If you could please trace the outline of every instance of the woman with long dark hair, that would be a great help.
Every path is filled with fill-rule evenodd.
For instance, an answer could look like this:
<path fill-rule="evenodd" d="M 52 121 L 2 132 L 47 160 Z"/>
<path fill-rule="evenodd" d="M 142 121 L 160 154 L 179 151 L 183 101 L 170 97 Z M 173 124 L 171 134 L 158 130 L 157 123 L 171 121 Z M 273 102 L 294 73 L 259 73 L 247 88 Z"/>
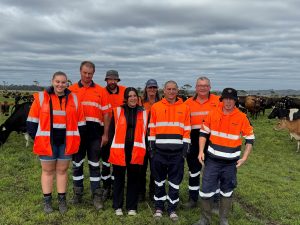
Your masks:
<path fill-rule="evenodd" d="M 137 212 L 138 198 L 139 182 L 138 178 L 141 167 L 144 161 L 144 157 L 146 153 L 146 146 L 145 141 L 147 121 L 147 114 L 143 107 L 138 105 L 138 93 L 136 89 L 132 87 L 127 87 L 124 93 L 124 104 L 121 106 L 113 109 L 113 115 L 110 128 L 110 137 L 113 137 L 110 150 L 109 162 L 113 165 L 114 177 L 113 200 L 113 207 L 115 210 L 116 215 L 120 216 L 124 214 L 122 210 L 124 198 L 125 175 L 127 171 L 126 207 L 128 214 L 134 216 Z"/>

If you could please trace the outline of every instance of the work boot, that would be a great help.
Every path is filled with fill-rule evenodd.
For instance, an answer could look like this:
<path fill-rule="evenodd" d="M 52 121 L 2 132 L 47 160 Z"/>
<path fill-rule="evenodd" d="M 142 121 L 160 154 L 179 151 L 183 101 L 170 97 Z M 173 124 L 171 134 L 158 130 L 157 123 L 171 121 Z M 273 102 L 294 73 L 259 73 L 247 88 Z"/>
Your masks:
<path fill-rule="evenodd" d="M 62 214 L 66 213 L 67 209 L 66 196 L 67 195 L 58 195 L 58 204 L 59 212 Z"/>
<path fill-rule="evenodd" d="M 188 202 L 184 204 L 183 205 L 184 208 L 189 209 L 195 208 L 197 205 L 197 201 L 194 201 L 194 200 L 190 198 Z"/>
<path fill-rule="evenodd" d="M 102 201 L 104 202 L 108 199 L 110 198 L 111 193 L 111 189 L 109 188 L 105 188 L 103 191 L 102 197 Z"/>
<path fill-rule="evenodd" d="M 193 225 L 210 225 L 211 223 L 212 206 L 212 202 L 211 198 L 207 199 L 201 199 L 201 219 L 196 223 Z"/>
<path fill-rule="evenodd" d="M 220 225 L 229 225 L 228 220 L 228 216 L 232 206 L 232 201 L 233 201 L 232 197 L 221 197 L 220 202 L 220 208 L 219 212 L 220 218 Z"/>
<path fill-rule="evenodd" d="M 220 194 L 218 194 L 220 193 L 216 194 L 213 196 L 212 207 L 212 213 L 216 215 L 219 215 L 220 201 Z"/>
<path fill-rule="evenodd" d="M 95 190 L 92 195 L 92 200 L 94 207 L 95 205 L 96 210 L 104 209 L 103 208 L 102 194 L 103 194 L 101 189 L 99 188 Z"/>
<path fill-rule="evenodd" d="M 52 203 L 52 196 L 44 196 L 44 204 L 43 202 L 44 206 L 44 211 L 47 215 L 48 214 L 53 212 Z"/>
<path fill-rule="evenodd" d="M 77 204 L 82 203 L 83 189 L 83 187 L 78 187 L 74 186 L 73 189 L 73 194 L 74 192 L 73 198 L 69 201 L 73 204 Z"/>

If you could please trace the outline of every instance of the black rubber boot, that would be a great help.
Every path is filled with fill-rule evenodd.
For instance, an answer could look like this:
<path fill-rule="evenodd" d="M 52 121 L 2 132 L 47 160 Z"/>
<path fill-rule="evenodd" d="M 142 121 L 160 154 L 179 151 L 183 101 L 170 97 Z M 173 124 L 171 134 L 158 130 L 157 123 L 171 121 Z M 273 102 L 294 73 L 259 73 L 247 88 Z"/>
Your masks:
<path fill-rule="evenodd" d="M 66 195 L 58 195 L 58 205 L 60 213 L 63 214 L 67 212 L 67 206 L 66 199 Z"/>
<path fill-rule="evenodd" d="M 212 202 L 211 198 L 207 199 L 201 199 L 201 219 L 196 223 L 193 225 L 210 225 L 211 223 L 212 207 Z"/>
<path fill-rule="evenodd" d="M 107 188 L 103 190 L 102 199 L 103 203 L 104 202 L 108 199 L 110 198 L 111 194 L 111 189 L 109 188 Z"/>
<path fill-rule="evenodd" d="M 188 202 L 184 204 L 183 205 L 184 208 L 187 209 L 191 209 L 197 207 L 197 201 L 194 201 L 194 200 L 190 198 Z"/>
<path fill-rule="evenodd" d="M 228 220 L 229 213 L 232 207 L 232 203 L 233 199 L 232 197 L 221 197 L 220 202 L 220 208 L 219 212 L 220 218 L 220 225 L 229 225 Z"/>
<path fill-rule="evenodd" d="M 73 198 L 69 201 L 73 204 L 78 204 L 82 202 L 83 191 L 83 187 L 75 187 L 77 186 L 73 187 L 73 194 L 74 192 Z"/>
<path fill-rule="evenodd" d="M 92 200 L 93 204 L 97 211 L 98 210 L 103 209 L 104 205 L 103 206 L 102 195 L 103 194 L 101 189 L 99 188 L 95 190 L 92 195 Z"/>
<path fill-rule="evenodd" d="M 47 215 L 48 214 L 53 212 L 52 203 L 52 196 L 44 196 L 44 204 L 43 202 L 44 206 L 44 211 Z"/>

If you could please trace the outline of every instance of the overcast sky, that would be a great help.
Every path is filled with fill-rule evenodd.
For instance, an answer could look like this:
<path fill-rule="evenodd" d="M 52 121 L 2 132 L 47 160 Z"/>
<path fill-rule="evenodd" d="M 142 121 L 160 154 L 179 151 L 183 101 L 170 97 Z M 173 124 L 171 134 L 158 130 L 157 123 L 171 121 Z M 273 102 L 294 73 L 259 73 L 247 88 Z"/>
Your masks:
<path fill-rule="evenodd" d="M 48 85 L 54 72 L 60 70 L 67 73 L 71 81 L 76 82 L 80 79 L 79 66 L 82 60 L 92 60 L 96 65 L 95 81 L 102 85 L 106 70 L 115 69 L 119 71 L 122 84 L 127 86 L 144 87 L 146 81 L 150 78 L 156 79 L 161 87 L 165 81 L 172 79 L 178 82 L 180 87 L 187 83 L 193 86 L 198 75 L 205 75 L 212 80 L 212 90 L 220 90 L 228 86 L 243 90 L 264 89 L 300 89 L 300 0 L 233 0 L 229 1 L 205 0 L 129 0 L 116 1 L 78 0 L 65 1 L 61 0 L 0 0 L 0 84 L 32 84 L 35 79 L 42 85 Z"/>

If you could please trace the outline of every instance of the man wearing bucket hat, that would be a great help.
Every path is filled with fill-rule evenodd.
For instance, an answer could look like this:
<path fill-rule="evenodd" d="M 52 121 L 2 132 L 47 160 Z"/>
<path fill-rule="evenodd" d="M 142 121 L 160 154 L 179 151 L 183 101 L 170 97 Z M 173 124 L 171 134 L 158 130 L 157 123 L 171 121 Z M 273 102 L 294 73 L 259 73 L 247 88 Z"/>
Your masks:
<path fill-rule="evenodd" d="M 221 195 L 219 211 L 220 221 L 220 225 L 228 225 L 228 217 L 232 204 L 232 197 L 233 191 L 237 184 L 237 168 L 244 164 L 250 154 L 255 137 L 254 138 L 253 128 L 245 114 L 235 107 L 235 104 L 238 98 L 236 89 L 231 88 L 225 88 L 222 93 L 220 100 L 222 103 L 215 109 L 210 112 L 205 119 L 200 130 L 199 146 L 199 154 L 198 159 L 203 166 L 205 162 L 204 173 L 202 179 L 202 186 L 200 192 L 202 211 L 201 209 L 202 219 L 196 224 L 201 225 L 207 225 L 211 223 L 212 201 L 214 195 L 220 193 Z M 245 149 L 242 157 L 241 158 L 242 135 L 245 139 Z M 209 143 L 207 152 L 204 156 L 204 147 L 208 139 Z"/>
<path fill-rule="evenodd" d="M 105 88 L 105 92 L 107 96 L 108 101 L 112 108 L 118 107 L 122 105 L 124 100 L 124 92 L 126 88 L 125 86 L 119 85 L 117 84 L 122 80 L 120 80 L 118 71 L 116 70 L 108 70 L 106 73 L 105 80 L 107 84 Z M 109 196 L 110 198 L 111 189 L 111 185 L 113 180 L 113 176 L 111 174 L 111 166 L 109 162 L 108 161 L 110 150 L 110 144 L 103 146 L 101 153 L 102 162 L 101 179 L 103 182 L 103 194 L 102 198 L 104 202 Z"/>

